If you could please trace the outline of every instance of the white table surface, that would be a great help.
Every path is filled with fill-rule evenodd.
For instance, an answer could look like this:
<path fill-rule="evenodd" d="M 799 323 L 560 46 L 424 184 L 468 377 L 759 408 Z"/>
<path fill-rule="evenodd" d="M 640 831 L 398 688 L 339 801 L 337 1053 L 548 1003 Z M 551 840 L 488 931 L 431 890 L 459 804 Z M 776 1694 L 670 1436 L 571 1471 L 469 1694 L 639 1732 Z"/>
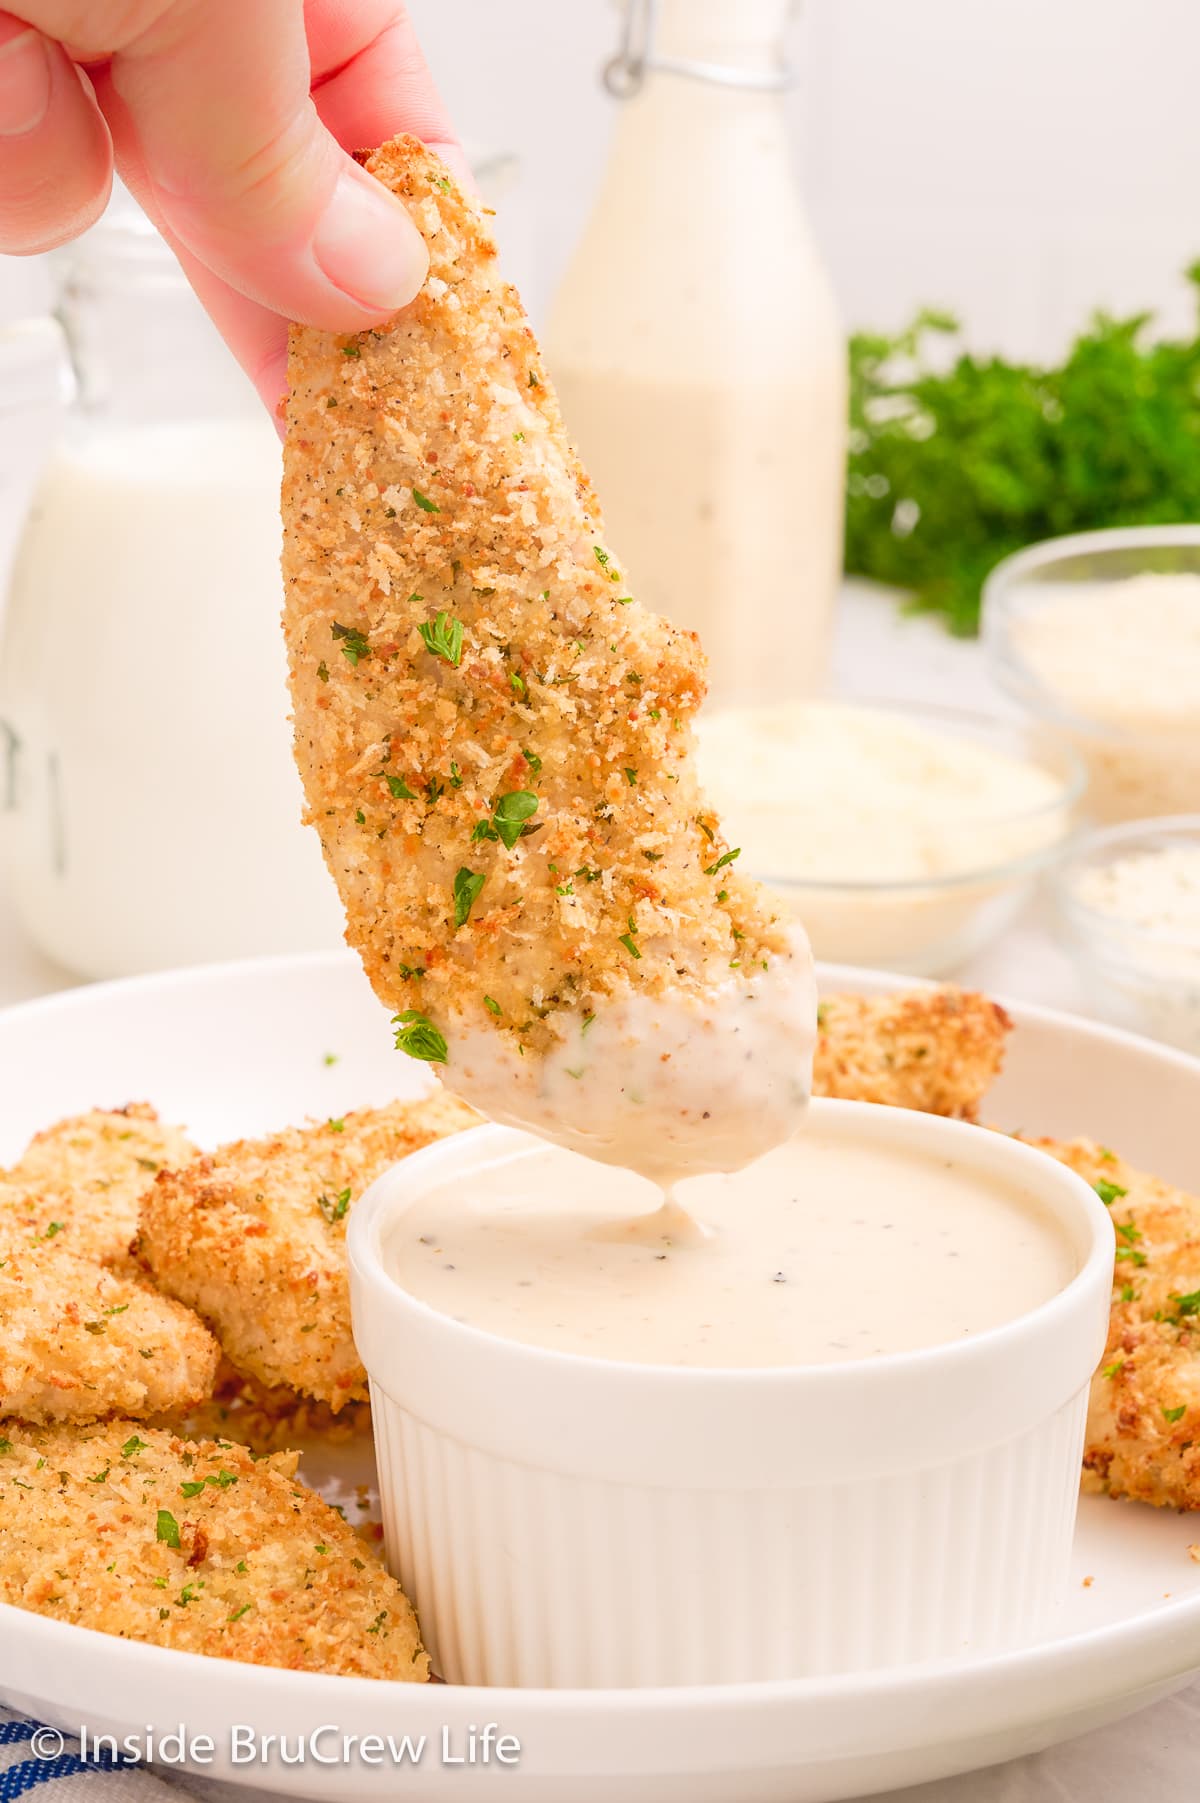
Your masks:
<path fill-rule="evenodd" d="M 1152 1796 L 1156 1803 L 1195 1803 L 1197 1769 L 1200 1764 L 1200 1684 L 1132 1719 L 1051 1750 L 976 1774 L 892 1794 L 908 1803 L 1061 1803 L 1137 1803 Z M 932 620 L 902 616 L 891 597 L 859 584 L 848 584 L 842 596 L 834 654 L 834 686 L 841 693 L 936 701 L 966 707 L 1000 705 L 984 670 L 978 644 L 951 639 Z M 957 975 L 960 980 L 1015 997 L 1088 1013 L 1086 1002 L 1069 963 L 1056 944 L 1041 903 L 1036 901 L 1005 937 Z M 75 979 L 37 952 L 19 926 L 7 901 L 0 869 L 0 1006 L 70 986 Z M 251 1792 L 188 1778 L 177 1787 L 199 1797 L 250 1800 Z"/>

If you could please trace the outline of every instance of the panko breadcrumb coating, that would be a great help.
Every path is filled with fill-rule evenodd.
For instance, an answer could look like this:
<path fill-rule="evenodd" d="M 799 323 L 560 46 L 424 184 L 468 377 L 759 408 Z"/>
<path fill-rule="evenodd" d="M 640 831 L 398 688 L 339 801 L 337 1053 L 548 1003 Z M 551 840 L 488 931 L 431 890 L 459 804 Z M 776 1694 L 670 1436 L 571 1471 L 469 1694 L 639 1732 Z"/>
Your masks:
<path fill-rule="evenodd" d="M 400 1043 L 420 1056 L 437 1057 L 457 1023 L 536 1058 L 607 1000 L 629 994 L 707 996 L 719 981 L 731 988 L 792 953 L 784 921 L 767 895 L 742 876 L 697 785 L 691 724 L 705 687 L 696 637 L 646 612 L 604 535 L 597 499 L 567 439 L 556 399 L 518 295 L 497 273 L 495 245 L 479 210 L 438 159 L 409 137 L 372 153 L 365 166 L 404 202 L 429 246 L 430 274 L 417 300 L 383 327 L 349 336 L 292 328 L 283 493 L 285 604 L 297 751 L 310 812 L 347 911 L 347 934 L 383 1002 L 421 1017 Z"/>
<path fill-rule="evenodd" d="M 44 1236 L 52 1226 L 70 1252 L 109 1263 L 123 1259 L 137 1230 L 139 1199 L 159 1170 L 189 1163 L 197 1151 L 180 1129 L 161 1122 L 155 1110 L 142 1102 L 114 1110 L 95 1110 L 65 1119 L 38 1133 L 15 1165 L 0 1172 L 0 1247 L 12 1236 L 21 1240 Z"/>
<path fill-rule="evenodd" d="M 141 1417 L 193 1406 L 209 1396 L 219 1361 L 218 1344 L 192 1311 L 125 1274 L 76 1256 L 56 1237 L 28 1242 L 7 1241 L 0 1256 L 0 1417 L 18 1416 L 34 1422 L 91 1421 L 113 1414 Z"/>
<path fill-rule="evenodd" d="M 1092 1383 L 1084 1458 L 1085 1478 L 1091 1488 L 1156 1505 L 1190 1510 L 1200 1508 L 1200 1199 L 1134 1168 L 1109 1149 L 1085 1138 L 1066 1142 L 1036 1137 L 1027 1142 L 1049 1152 L 1093 1184 L 1110 1209 L 1118 1243 L 1107 1352 Z"/>
<path fill-rule="evenodd" d="M 429 1669 L 411 1606 L 398 1585 L 335 1510 L 296 1479 L 294 1454 L 255 1460 L 245 1448 L 228 1442 L 189 1442 L 127 1420 L 85 1430 L 6 1428 L 0 1442 L 0 1601 L 91 1629 L 168 1648 L 290 1669 L 412 1681 L 425 1681 Z"/>
<path fill-rule="evenodd" d="M 349 1212 L 367 1187 L 392 1164 L 415 1149 L 479 1121 L 473 1110 L 439 1091 L 427 1098 L 349 1113 L 344 1118 L 227 1145 L 179 1171 L 163 1173 L 143 1200 L 139 1250 L 159 1288 L 195 1309 L 211 1325 L 232 1364 L 267 1387 L 285 1385 L 328 1404 L 334 1412 L 367 1395 L 366 1379 L 351 1334 L 345 1235 Z"/>
<path fill-rule="evenodd" d="M 813 1093 L 821 1096 L 885 1104 L 968 1120 L 976 1119 L 979 1102 L 1000 1071 L 1012 1022 L 1002 1007 L 982 995 L 946 986 L 922 988 L 879 997 L 832 995 L 822 999 L 819 1012 L 818 1046 L 814 1063 Z"/>
<path fill-rule="evenodd" d="M 368 1401 L 346 1403 L 336 1414 L 328 1406 L 285 1386 L 265 1387 L 238 1371 L 224 1359 L 217 1372 L 211 1397 L 194 1406 L 172 1412 L 151 1422 L 187 1439 L 232 1439 L 258 1453 L 285 1450 L 314 1443 L 343 1444 L 371 1435 L 371 1413 Z"/>

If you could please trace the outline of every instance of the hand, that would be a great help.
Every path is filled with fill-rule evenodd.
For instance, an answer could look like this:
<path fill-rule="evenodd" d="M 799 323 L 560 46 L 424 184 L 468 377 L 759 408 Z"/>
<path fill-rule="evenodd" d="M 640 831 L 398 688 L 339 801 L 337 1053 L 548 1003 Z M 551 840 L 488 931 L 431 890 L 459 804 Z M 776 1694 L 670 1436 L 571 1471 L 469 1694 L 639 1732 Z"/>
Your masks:
<path fill-rule="evenodd" d="M 347 154 L 406 130 L 420 137 L 466 177 L 464 163 L 401 0 L 161 0 L 16 0 L 0 16 L 0 252 L 33 253 L 67 242 L 93 223 L 107 203 L 114 166 L 175 250 L 198 295 L 271 409 L 284 388 L 287 318 L 341 331 L 359 330 L 409 303 L 425 278 L 426 247 L 403 207 Z"/>

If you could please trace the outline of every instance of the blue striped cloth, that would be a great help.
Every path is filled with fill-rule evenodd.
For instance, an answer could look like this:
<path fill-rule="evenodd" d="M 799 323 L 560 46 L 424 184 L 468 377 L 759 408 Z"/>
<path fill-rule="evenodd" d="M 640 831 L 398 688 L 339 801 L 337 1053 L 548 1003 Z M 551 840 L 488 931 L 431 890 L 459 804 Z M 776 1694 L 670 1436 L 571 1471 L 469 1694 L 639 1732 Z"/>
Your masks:
<path fill-rule="evenodd" d="M 178 1803 L 189 1794 L 175 1785 L 168 1786 L 145 1769 L 110 1757 L 82 1760 L 76 1737 L 64 1735 L 40 1722 L 0 1708 L 0 1803 L 17 1803 L 18 1799 L 30 1799 L 30 1803 L 123 1803 Z"/>

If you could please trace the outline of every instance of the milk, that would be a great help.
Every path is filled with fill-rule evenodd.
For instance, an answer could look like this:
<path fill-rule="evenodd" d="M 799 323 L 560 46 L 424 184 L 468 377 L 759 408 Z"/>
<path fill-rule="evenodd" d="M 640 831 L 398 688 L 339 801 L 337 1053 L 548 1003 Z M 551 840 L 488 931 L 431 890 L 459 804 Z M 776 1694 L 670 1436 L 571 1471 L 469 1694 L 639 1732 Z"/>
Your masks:
<path fill-rule="evenodd" d="M 340 908 L 323 867 L 316 835 L 300 825 L 301 792 L 291 755 L 279 606 L 278 443 L 266 416 L 89 428 L 64 441 L 45 469 L 15 562 L 0 664 L 0 713 L 13 743 L 8 794 L 0 793 L 0 848 L 14 902 L 31 936 L 52 957 L 88 976 L 115 976 L 177 964 L 334 945 L 340 939 Z"/>

